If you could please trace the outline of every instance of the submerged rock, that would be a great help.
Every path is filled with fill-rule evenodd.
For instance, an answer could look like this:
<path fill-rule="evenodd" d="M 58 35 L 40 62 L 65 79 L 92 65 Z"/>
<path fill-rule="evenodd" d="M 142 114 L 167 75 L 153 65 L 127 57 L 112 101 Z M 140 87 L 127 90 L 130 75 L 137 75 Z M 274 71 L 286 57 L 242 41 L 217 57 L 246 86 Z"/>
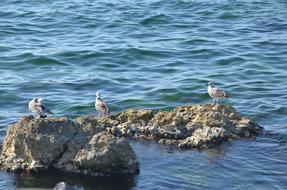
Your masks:
<path fill-rule="evenodd" d="M 75 190 L 75 188 L 74 188 L 68 184 L 64 182 L 61 182 L 57 183 L 55 187 L 54 186 L 53 190 Z"/>
<path fill-rule="evenodd" d="M 2 152 L 0 158 L 0 167 L 5 170 L 14 172 L 29 171 L 37 171 L 46 170 L 52 168 L 70 172 L 91 175 L 103 176 L 112 175 L 131 175 L 138 172 L 138 164 L 136 156 L 128 142 L 121 138 L 113 136 L 100 130 L 95 130 L 93 135 L 86 135 L 91 132 L 85 127 L 82 127 L 81 123 L 74 122 L 65 117 L 60 118 L 37 119 L 32 116 L 27 116 L 10 127 L 5 138 Z"/>

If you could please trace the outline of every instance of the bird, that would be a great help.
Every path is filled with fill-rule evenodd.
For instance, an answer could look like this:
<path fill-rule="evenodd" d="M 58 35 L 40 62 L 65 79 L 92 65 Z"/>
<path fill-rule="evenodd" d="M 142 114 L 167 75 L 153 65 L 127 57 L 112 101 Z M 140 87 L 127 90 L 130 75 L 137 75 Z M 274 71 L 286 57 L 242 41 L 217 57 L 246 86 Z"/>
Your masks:
<path fill-rule="evenodd" d="M 213 105 L 216 101 L 216 104 L 218 104 L 218 100 L 221 98 L 229 98 L 229 96 L 227 92 L 222 89 L 215 87 L 214 86 L 213 82 L 209 82 L 208 84 L 208 88 L 207 90 L 209 95 L 211 95 L 209 96 L 213 98 Z"/>
<path fill-rule="evenodd" d="M 107 115 L 110 113 L 109 110 L 109 109 L 106 103 L 102 101 L 100 92 L 96 92 L 95 108 L 100 114 Z"/>
<path fill-rule="evenodd" d="M 54 115 L 48 107 L 43 103 L 43 99 L 41 98 L 33 98 L 29 103 L 28 107 L 31 112 L 36 114 L 41 118 L 46 118 L 47 116 L 47 114 L 51 114 Z"/>

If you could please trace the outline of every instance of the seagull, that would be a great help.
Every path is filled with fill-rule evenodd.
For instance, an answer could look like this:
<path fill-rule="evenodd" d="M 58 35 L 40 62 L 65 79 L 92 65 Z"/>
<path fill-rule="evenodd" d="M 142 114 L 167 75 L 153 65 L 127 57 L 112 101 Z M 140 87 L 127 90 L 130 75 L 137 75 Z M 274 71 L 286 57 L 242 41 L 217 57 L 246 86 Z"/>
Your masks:
<path fill-rule="evenodd" d="M 110 113 L 107 105 L 105 102 L 103 102 L 100 96 L 100 92 L 97 92 L 96 95 L 95 108 L 100 114 L 107 115 Z"/>
<path fill-rule="evenodd" d="M 43 102 L 43 99 L 41 98 L 33 98 L 29 103 L 29 107 L 28 105 L 29 111 L 31 111 L 33 113 L 37 114 L 40 118 L 44 118 L 48 116 L 45 114 L 53 114 L 50 110 L 50 109 L 45 106 Z"/>
<path fill-rule="evenodd" d="M 225 91 L 222 89 L 214 87 L 213 82 L 209 82 L 208 85 L 208 91 L 209 95 L 213 98 L 213 103 L 217 102 L 215 103 L 218 104 L 218 100 L 221 98 L 229 98 L 229 96 L 226 91 Z"/>

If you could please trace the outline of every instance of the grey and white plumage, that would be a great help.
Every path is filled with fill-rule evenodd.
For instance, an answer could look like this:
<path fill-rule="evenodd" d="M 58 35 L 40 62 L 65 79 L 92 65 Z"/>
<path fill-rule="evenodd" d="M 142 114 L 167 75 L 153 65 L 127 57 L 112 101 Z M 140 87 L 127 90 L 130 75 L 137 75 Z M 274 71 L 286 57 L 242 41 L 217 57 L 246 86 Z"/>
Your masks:
<path fill-rule="evenodd" d="M 29 107 L 28 105 L 29 111 L 31 111 L 33 113 L 37 114 L 38 116 L 42 118 L 47 117 L 47 114 L 53 114 L 49 108 L 43 103 L 43 99 L 41 98 L 33 98 L 29 103 Z"/>
<path fill-rule="evenodd" d="M 213 98 L 213 103 L 215 103 L 215 101 L 218 105 L 218 100 L 222 98 L 229 98 L 229 96 L 227 92 L 222 89 L 215 87 L 214 88 L 213 82 L 209 82 L 208 85 L 208 91 L 209 95 Z"/>
<path fill-rule="evenodd" d="M 100 92 L 97 92 L 96 95 L 95 107 L 96 109 L 100 114 L 107 115 L 109 114 L 109 109 L 107 105 L 104 101 L 102 101 L 101 97 Z"/>

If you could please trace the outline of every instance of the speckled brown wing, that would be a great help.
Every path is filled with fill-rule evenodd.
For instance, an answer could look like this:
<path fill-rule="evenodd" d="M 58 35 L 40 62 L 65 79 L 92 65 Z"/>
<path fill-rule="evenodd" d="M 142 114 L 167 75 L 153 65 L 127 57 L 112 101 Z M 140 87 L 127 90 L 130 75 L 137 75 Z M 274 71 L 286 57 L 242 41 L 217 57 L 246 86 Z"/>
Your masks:
<path fill-rule="evenodd" d="M 97 110 L 102 113 L 106 114 L 110 112 L 109 111 L 107 104 L 100 99 L 97 99 L 96 104 L 96 110 Z"/>
<path fill-rule="evenodd" d="M 223 97 L 228 98 L 229 97 L 227 93 L 227 91 L 226 93 L 223 89 L 217 88 L 213 88 L 212 92 L 211 92 L 213 97 L 219 97 L 217 98 Z"/>
<path fill-rule="evenodd" d="M 106 114 L 110 112 L 109 111 L 107 104 L 104 102 L 102 102 L 100 106 L 101 106 L 101 108 L 102 112 Z"/>
<path fill-rule="evenodd" d="M 44 112 L 49 114 L 53 114 L 49 108 L 44 105 L 39 105 Z"/>

